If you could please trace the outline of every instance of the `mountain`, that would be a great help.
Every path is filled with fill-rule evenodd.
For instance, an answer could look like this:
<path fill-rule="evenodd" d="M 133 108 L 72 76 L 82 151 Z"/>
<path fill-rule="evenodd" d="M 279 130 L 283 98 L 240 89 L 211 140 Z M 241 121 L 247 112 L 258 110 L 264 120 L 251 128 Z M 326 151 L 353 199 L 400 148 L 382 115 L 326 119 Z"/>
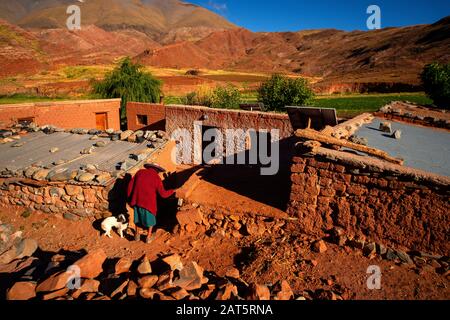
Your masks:
<path fill-rule="evenodd" d="M 177 29 L 190 28 L 192 33 L 197 33 L 196 29 L 200 28 L 198 32 L 204 36 L 205 27 L 211 31 L 221 29 L 230 29 L 236 27 L 222 17 L 202 7 L 177 0 L 87 0 L 77 2 L 72 0 L 9 0 L 0 2 L 0 18 L 25 28 L 53 29 L 60 28 L 65 28 L 67 17 L 66 11 L 68 6 L 75 3 L 80 7 L 82 26 L 94 25 L 108 31 L 113 31 L 125 29 L 133 29 L 144 33 L 150 36 L 155 40 L 159 40 L 171 32 L 175 33 Z"/>
<path fill-rule="evenodd" d="M 222 69 L 249 71 L 284 72 L 301 74 L 309 76 L 331 79 L 337 78 L 360 82 L 368 81 L 418 83 L 418 75 L 425 64 L 435 61 L 450 62 L 450 16 L 432 25 L 422 25 L 400 28 L 388 28 L 380 30 L 346 32 L 332 29 L 277 33 L 254 33 L 244 29 L 235 29 L 215 32 L 198 41 L 178 43 L 153 50 L 149 50 L 137 56 L 136 60 L 148 65 L 163 67 Z"/>

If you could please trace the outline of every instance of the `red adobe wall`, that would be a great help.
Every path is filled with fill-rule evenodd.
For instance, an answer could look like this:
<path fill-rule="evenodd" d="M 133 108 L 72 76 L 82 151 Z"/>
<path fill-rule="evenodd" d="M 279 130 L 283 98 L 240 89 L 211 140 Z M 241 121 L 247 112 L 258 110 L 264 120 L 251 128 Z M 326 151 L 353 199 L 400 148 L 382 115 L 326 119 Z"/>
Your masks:
<path fill-rule="evenodd" d="M 139 103 L 133 102 L 127 102 L 127 117 L 128 129 L 133 131 L 142 130 L 165 130 L 166 122 L 166 107 L 162 104 Z M 138 123 L 137 118 L 138 115 L 143 115 L 147 116 L 147 125 L 143 125 Z"/>
<path fill-rule="evenodd" d="M 419 170 L 389 163 L 376 159 L 318 147 L 315 151 L 298 149 L 291 169 L 292 188 L 288 212 L 292 217 L 298 218 L 298 228 L 303 232 L 322 237 L 335 227 L 342 228 L 347 236 L 354 238 L 361 238 L 393 247 L 444 255 L 450 255 L 450 209 L 449 194 L 450 178 L 429 173 Z"/>
<path fill-rule="evenodd" d="M 49 102 L 16 104 L 0 105 L 0 125 L 7 126 L 12 124 L 23 118 L 34 118 L 34 122 L 39 126 L 46 125 L 52 125 L 61 128 L 67 129 L 80 128 L 91 129 L 96 128 L 96 113 L 107 113 L 108 127 L 115 130 L 120 130 L 120 99 L 111 99 L 107 100 L 95 100 L 73 101 Z"/>

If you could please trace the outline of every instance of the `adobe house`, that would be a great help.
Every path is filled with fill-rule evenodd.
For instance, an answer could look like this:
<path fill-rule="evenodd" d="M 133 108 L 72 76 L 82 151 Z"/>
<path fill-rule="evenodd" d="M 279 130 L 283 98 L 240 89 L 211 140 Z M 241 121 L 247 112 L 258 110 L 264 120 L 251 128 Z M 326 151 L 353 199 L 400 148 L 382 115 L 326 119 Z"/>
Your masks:
<path fill-rule="evenodd" d="M 127 125 L 129 130 L 137 131 L 138 130 L 165 130 L 166 122 L 166 108 L 164 104 L 139 103 L 135 102 L 128 102 L 126 107 L 127 115 Z"/>
<path fill-rule="evenodd" d="M 105 100 L 90 100 L 43 102 L 29 103 L 0 105 L 0 126 L 7 127 L 17 123 L 34 123 L 39 126 L 48 125 L 52 125 L 63 129 L 86 128 L 101 130 L 111 129 L 120 130 L 120 105 L 121 99 L 109 99 Z"/>

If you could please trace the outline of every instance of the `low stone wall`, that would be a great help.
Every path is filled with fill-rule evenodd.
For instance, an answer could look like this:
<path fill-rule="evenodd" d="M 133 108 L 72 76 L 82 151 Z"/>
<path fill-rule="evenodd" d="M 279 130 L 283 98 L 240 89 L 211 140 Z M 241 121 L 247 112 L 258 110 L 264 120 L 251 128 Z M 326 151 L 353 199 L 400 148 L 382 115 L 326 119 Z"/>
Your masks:
<path fill-rule="evenodd" d="M 37 182 L 28 182 L 20 180 L 11 181 L 11 179 L 0 179 L 0 202 L 2 206 L 22 206 L 26 210 L 33 211 L 35 210 L 50 214 L 60 215 L 69 220 L 89 219 L 93 220 L 111 216 L 112 212 L 120 206 L 114 193 L 113 185 L 107 186 L 78 185 L 70 184 L 40 184 Z"/>
<path fill-rule="evenodd" d="M 411 103 L 399 102 L 397 101 L 385 106 L 378 111 L 375 116 L 384 118 L 388 120 L 405 122 L 425 126 L 445 129 L 450 130 L 450 113 L 445 110 L 425 107 Z"/>
<path fill-rule="evenodd" d="M 298 225 L 302 232 L 316 236 L 323 237 L 337 227 L 350 239 L 360 239 L 383 244 L 391 247 L 446 255 L 450 255 L 450 214 L 449 191 L 450 179 L 421 171 L 400 166 L 376 159 L 319 147 L 314 150 L 309 150 L 300 143 L 292 164 L 292 188 L 288 212 L 290 216 L 298 218 Z"/>

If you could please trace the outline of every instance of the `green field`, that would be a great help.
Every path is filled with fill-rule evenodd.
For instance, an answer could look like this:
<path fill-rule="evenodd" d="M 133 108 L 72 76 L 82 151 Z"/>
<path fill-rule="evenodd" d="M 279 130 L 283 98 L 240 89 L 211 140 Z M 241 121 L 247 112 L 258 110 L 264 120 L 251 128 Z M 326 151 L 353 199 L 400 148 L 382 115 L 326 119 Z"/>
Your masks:
<path fill-rule="evenodd" d="M 385 105 L 393 101 L 408 101 L 424 105 L 428 105 L 433 102 L 423 93 L 400 93 L 398 94 L 366 94 L 344 95 L 317 96 L 311 105 L 320 108 L 333 108 L 337 109 L 339 117 L 352 117 L 365 112 L 375 112 Z M 59 97 L 53 98 L 29 95 L 18 94 L 9 96 L 0 96 L 0 104 L 24 103 L 29 102 L 36 102 L 57 101 L 75 99 L 90 99 L 94 98 L 93 96 L 79 97 L 75 98 L 67 97 Z M 257 101 L 256 93 L 243 93 L 242 98 L 243 102 L 252 103 Z M 165 104 L 183 104 L 183 97 L 178 97 L 170 96 L 165 99 Z"/>

